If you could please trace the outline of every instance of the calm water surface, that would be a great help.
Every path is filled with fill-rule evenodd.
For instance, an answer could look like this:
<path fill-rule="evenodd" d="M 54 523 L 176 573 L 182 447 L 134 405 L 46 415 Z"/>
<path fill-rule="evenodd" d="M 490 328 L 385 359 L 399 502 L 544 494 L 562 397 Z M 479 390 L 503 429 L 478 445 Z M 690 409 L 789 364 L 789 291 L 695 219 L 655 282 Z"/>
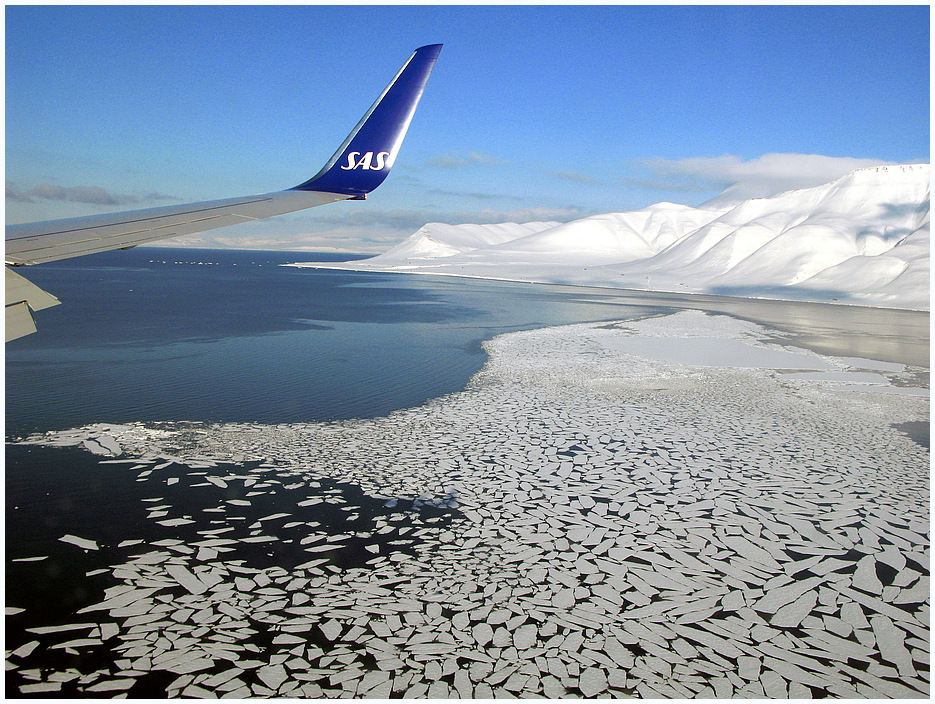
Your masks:
<path fill-rule="evenodd" d="M 463 387 L 485 361 L 480 342 L 502 332 L 545 325 L 656 313 L 658 305 L 632 305 L 580 299 L 580 292 L 518 284 L 332 271 L 284 267 L 278 264 L 309 258 L 310 254 L 139 249 L 65 261 L 31 269 L 32 280 L 61 298 L 63 305 L 38 314 L 39 333 L 7 344 L 7 435 L 97 422 L 169 420 L 252 421 L 270 423 L 324 420 L 381 415 Z"/>

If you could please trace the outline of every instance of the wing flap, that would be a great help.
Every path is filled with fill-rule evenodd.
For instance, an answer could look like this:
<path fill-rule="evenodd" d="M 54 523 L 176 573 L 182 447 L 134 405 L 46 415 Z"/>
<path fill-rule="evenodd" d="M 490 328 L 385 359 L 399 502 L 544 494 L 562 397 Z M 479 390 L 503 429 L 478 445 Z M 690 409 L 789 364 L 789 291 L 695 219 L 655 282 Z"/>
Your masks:
<path fill-rule="evenodd" d="M 61 304 L 58 299 L 10 269 L 6 267 L 5 282 L 6 299 L 5 330 L 5 342 L 36 332 L 36 327 L 32 312 L 44 309 Z"/>
<path fill-rule="evenodd" d="M 6 306 L 5 323 L 5 343 L 33 333 L 37 330 L 32 314 L 25 302 Z"/>
<path fill-rule="evenodd" d="M 5 304 L 8 306 L 26 302 L 31 309 L 37 311 L 61 304 L 58 299 L 10 269 L 6 267 L 5 282 Z"/>

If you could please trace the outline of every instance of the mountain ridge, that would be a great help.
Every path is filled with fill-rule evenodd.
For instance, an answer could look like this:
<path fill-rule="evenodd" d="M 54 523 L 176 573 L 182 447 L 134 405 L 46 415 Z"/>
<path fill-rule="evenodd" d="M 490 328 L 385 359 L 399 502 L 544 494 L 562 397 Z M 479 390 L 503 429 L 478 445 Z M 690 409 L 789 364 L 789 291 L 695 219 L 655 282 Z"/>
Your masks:
<path fill-rule="evenodd" d="M 306 263 L 301 265 L 391 272 L 428 273 L 619 288 L 837 302 L 864 305 L 929 310 L 930 164 L 908 164 L 861 168 L 825 184 L 719 206 L 708 204 L 696 207 L 662 202 L 639 210 L 590 216 L 570 222 L 503 223 L 494 225 L 446 225 L 431 222 L 387 252 L 372 258 L 339 265 Z"/>

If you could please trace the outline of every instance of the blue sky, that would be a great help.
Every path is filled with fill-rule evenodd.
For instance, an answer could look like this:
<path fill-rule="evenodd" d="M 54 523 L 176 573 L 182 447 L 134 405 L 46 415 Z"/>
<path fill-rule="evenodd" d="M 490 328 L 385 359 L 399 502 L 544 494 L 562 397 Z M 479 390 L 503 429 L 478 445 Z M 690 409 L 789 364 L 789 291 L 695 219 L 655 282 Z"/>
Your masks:
<path fill-rule="evenodd" d="M 566 221 L 594 213 L 633 210 L 662 200 L 697 205 L 729 187 L 756 194 L 829 180 L 854 167 L 873 163 L 929 161 L 929 7 L 904 7 L 421 6 L 117 7 L 6 6 L 6 222 L 21 222 L 259 193 L 294 186 L 317 172 L 415 47 L 435 42 L 445 45 L 391 176 L 366 202 L 342 203 L 186 239 L 196 244 L 380 251 L 429 222 Z"/>

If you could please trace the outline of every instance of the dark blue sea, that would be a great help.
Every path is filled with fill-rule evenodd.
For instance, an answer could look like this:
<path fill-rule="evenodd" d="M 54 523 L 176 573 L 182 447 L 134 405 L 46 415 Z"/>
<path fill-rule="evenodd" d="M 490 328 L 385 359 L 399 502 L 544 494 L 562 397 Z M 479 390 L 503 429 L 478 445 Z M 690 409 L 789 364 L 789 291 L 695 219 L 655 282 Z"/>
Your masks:
<path fill-rule="evenodd" d="M 6 345 L 6 431 L 9 436 L 98 422 L 188 420 L 278 423 L 371 417 L 419 404 L 429 398 L 460 389 L 485 362 L 480 342 L 502 332 L 546 325 L 641 315 L 658 310 L 658 306 L 627 306 L 583 296 L 580 289 L 463 279 L 350 272 L 281 266 L 288 262 L 340 260 L 349 256 L 287 252 L 221 251 L 140 248 L 57 262 L 27 270 L 30 279 L 59 298 L 63 304 L 36 314 L 39 332 Z"/>

